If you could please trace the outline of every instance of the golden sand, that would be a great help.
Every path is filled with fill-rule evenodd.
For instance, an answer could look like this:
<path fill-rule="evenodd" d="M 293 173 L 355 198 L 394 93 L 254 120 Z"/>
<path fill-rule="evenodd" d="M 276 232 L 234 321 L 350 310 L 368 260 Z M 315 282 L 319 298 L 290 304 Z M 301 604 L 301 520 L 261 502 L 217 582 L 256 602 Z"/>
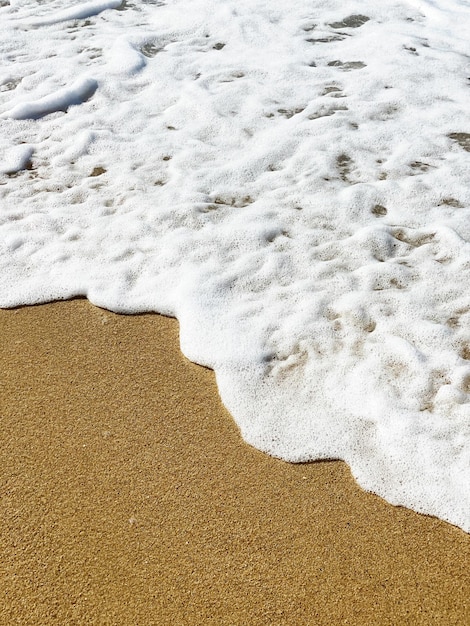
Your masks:
<path fill-rule="evenodd" d="M 213 372 L 188 362 L 179 351 L 177 322 L 157 315 L 117 316 L 79 300 L 0 312 L 0 414 L 1 418 L 0 463 L 1 499 L 0 624 L 217 625 L 305 625 L 470 624 L 470 537 L 451 525 L 387 503 L 357 487 L 345 463 L 332 462 L 292 465 L 269 457 L 244 444 L 231 417 L 220 403 Z"/>

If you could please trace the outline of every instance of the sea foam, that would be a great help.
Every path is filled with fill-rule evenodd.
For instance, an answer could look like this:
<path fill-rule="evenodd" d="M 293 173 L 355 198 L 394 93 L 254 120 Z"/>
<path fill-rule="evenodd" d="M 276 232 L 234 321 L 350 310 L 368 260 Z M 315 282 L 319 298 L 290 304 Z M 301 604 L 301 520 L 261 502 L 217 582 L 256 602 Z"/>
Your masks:
<path fill-rule="evenodd" d="M 182 350 L 190 359 L 215 369 L 222 400 L 235 418 L 246 441 L 269 454 L 294 462 L 331 458 L 346 459 L 360 485 L 391 501 L 470 529 L 470 210 L 469 1 L 356 1 L 170 0 L 31 3 L 25 0 L 1 2 L 0 133 L 0 304 L 3 308 L 86 295 L 93 304 L 123 313 L 155 311 L 179 318 Z"/>

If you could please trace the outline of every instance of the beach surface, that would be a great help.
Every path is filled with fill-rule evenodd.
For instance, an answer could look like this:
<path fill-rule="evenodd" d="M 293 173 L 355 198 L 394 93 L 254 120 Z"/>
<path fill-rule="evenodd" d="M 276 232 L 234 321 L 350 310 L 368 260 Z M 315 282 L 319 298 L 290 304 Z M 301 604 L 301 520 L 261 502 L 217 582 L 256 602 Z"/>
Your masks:
<path fill-rule="evenodd" d="M 187 361 L 179 350 L 177 321 L 157 315 L 120 316 L 95 307 L 83 299 L 0 312 L 1 496 L 0 624 L 137 624 L 220 625 L 449 624 L 462 625 L 470 622 L 470 536 L 445 522 L 392 505 L 359 489 L 345 464 L 338 461 L 294 465 L 269 457 L 244 443 L 234 422 L 220 402 L 213 372 Z"/>
<path fill-rule="evenodd" d="M 0 1 L 0 162 L 0 307 L 5 309 L 84 297 L 96 306 L 125 315 L 151 312 L 178 318 L 181 350 L 189 360 L 214 370 L 219 394 L 248 445 L 288 463 L 344 458 L 359 485 L 392 503 L 436 517 L 470 533 L 470 176 L 469 41 L 470 5 L 468 0 L 364 0 L 346 3 L 338 0 L 172 0 L 98 0 Z"/>

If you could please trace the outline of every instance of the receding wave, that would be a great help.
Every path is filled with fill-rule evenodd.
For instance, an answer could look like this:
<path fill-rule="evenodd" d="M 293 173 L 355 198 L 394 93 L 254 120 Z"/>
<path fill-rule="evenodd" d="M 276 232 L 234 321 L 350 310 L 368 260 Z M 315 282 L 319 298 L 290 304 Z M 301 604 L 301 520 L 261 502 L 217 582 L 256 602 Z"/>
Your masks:
<path fill-rule="evenodd" d="M 0 3 L 2 29 L 0 83 L 0 306 L 9 307 L 83 295 L 95 304 L 122 313 L 155 311 L 176 316 L 181 324 L 181 347 L 190 359 L 215 369 L 220 392 L 247 442 L 277 457 L 296 462 L 327 458 L 345 458 L 361 485 L 391 501 L 470 529 L 470 212 L 469 3 L 463 0 L 372 2 L 249 0 L 101 1 L 82 3 L 12 1 Z"/>

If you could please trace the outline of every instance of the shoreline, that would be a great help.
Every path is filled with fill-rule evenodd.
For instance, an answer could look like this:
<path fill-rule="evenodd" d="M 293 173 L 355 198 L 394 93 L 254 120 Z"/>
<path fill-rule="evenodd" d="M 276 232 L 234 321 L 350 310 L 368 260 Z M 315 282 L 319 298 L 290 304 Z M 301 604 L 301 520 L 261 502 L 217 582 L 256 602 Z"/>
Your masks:
<path fill-rule="evenodd" d="M 0 623 L 45 624 L 289 624 L 463 624 L 470 620 L 470 536 L 447 523 L 388 503 L 359 489 L 343 461 L 292 465 L 270 457 L 243 443 L 235 423 L 220 402 L 213 372 L 189 362 L 179 351 L 178 321 L 153 314 L 123 317 L 95 307 L 82 299 L 0 311 L 1 352 L 2 478 L 2 516 L 0 582 Z"/>

